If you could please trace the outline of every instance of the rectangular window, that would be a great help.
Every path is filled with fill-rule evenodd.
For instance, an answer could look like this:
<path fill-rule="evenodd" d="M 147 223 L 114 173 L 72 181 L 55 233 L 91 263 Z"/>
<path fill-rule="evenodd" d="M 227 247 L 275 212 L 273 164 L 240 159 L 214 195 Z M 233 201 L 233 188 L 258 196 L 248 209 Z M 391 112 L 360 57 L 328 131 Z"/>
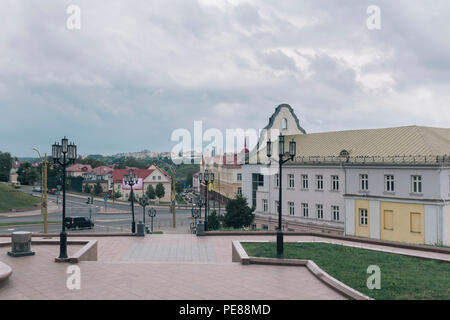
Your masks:
<path fill-rule="evenodd" d="M 361 174 L 360 177 L 360 183 L 361 191 L 368 191 L 369 187 L 368 175 L 366 174 Z"/>
<path fill-rule="evenodd" d="M 279 187 L 279 174 L 275 174 L 275 183 L 276 187 Z"/>
<path fill-rule="evenodd" d="M 333 175 L 332 178 L 332 191 L 339 191 L 339 176 Z"/>
<path fill-rule="evenodd" d="M 394 229 L 393 224 L 393 211 L 389 210 L 385 210 L 384 213 L 384 229 L 388 230 L 392 230 Z"/>
<path fill-rule="evenodd" d="M 309 188 L 309 184 L 308 175 L 303 175 L 301 176 L 302 182 L 302 189 L 306 189 L 305 190 Z"/>
<path fill-rule="evenodd" d="M 289 188 L 293 188 L 295 187 L 294 176 L 293 174 L 289 174 L 288 177 L 288 184 Z"/>
<path fill-rule="evenodd" d="M 419 213 L 410 213 L 410 231 L 413 233 L 421 233 L 421 214 Z"/>
<path fill-rule="evenodd" d="M 366 209 L 359 209 L 360 217 L 360 225 L 363 226 L 368 226 L 368 210 Z"/>
<path fill-rule="evenodd" d="M 395 190 L 395 184 L 394 175 L 385 175 L 385 191 L 388 192 L 394 192 Z"/>
<path fill-rule="evenodd" d="M 323 205 L 321 204 L 317 204 L 316 207 L 317 218 L 319 219 L 323 219 Z"/>
<path fill-rule="evenodd" d="M 262 201 L 263 205 L 263 212 L 268 212 L 268 201 L 267 199 L 263 199 Z"/>
<path fill-rule="evenodd" d="M 256 207 L 257 202 L 256 197 L 258 187 L 264 185 L 264 176 L 261 174 L 252 174 L 252 207 Z"/>
<path fill-rule="evenodd" d="M 307 203 L 302 203 L 302 211 L 303 217 L 308 217 L 309 213 L 309 208 Z"/>
<path fill-rule="evenodd" d="M 422 176 L 417 175 L 413 175 L 412 178 L 412 192 L 415 193 L 422 193 Z"/>
<path fill-rule="evenodd" d="M 239 173 L 237 175 L 237 181 L 242 181 L 242 175 L 243 174 Z"/>
<path fill-rule="evenodd" d="M 340 216 L 339 212 L 340 214 L 339 210 L 339 206 L 332 206 L 332 216 L 334 221 L 339 221 L 340 219 L 339 214 Z"/>
<path fill-rule="evenodd" d="M 294 202 L 288 202 L 289 212 L 290 215 L 293 216 L 295 215 L 295 207 Z"/>
<path fill-rule="evenodd" d="M 323 190 L 323 176 L 321 175 L 317 175 L 316 178 L 317 186 L 316 184 L 317 190 Z"/>
<path fill-rule="evenodd" d="M 279 201 L 275 201 L 275 209 L 278 214 L 279 212 Z"/>
<path fill-rule="evenodd" d="M 262 225 L 262 230 L 269 230 L 269 229 L 268 225 Z"/>
<path fill-rule="evenodd" d="M 242 195 L 242 188 L 240 187 L 237 188 L 237 193 L 238 195 Z"/>

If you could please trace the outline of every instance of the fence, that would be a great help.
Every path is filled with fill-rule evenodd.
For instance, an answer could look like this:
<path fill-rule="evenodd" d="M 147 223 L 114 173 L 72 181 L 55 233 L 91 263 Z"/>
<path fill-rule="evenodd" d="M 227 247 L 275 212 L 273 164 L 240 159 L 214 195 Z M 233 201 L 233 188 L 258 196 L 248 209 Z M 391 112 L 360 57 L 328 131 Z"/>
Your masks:
<path fill-rule="evenodd" d="M 290 163 L 309 164 L 352 164 L 356 165 L 361 164 L 388 164 L 411 165 L 450 165 L 450 156 L 445 155 L 441 156 L 434 156 L 428 155 L 424 156 L 412 155 L 401 155 L 397 156 L 356 156 L 352 157 L 348 156 L 298 156 Z"/>

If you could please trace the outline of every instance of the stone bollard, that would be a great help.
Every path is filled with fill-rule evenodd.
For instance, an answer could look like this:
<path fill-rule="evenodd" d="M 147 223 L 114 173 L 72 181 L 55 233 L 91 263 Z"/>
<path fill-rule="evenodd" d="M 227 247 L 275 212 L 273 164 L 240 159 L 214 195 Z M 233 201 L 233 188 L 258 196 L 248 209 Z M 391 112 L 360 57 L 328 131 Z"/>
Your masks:
<path fill-rule="evenodd" d="M 139 222 L 137 225 L 137 231 L 136 236 L 140 237 L 144 237 L 145 236 L 144 229 L 145 225 L 140 221 Z"/>
<path fill-rule="evenodd" d="M 35 254 L 36 253 L 31 251 L 31 241 L 32 235 L 30 232 L 22 231 L 15 231 L 17 232 L 13 232 L 11 237 L 12 251 L 8 252 L 8 256 L 9 255 L 13 257 L 17 257 L 30 256 Z"/>

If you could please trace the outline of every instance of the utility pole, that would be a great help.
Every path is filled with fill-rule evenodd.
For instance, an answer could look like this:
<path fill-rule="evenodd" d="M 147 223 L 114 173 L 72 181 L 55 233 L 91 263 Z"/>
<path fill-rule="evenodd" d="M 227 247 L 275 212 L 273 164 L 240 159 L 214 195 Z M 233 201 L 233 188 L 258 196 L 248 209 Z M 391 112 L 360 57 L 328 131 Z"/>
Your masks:
<path fill-rule="evenodd" d="M 40 152 L 35 148 L 32 149 L 37 152 L 39 156 L 41 163 L 41 213 L 44 217 L 44 233 L 47 233 L 47 227 L 48 223 L 47 218 L 48 211 L 47 198 L 47 167 L 48 163 L 46 153 L 44 154 L 44 158 L 42 158 Z"/>

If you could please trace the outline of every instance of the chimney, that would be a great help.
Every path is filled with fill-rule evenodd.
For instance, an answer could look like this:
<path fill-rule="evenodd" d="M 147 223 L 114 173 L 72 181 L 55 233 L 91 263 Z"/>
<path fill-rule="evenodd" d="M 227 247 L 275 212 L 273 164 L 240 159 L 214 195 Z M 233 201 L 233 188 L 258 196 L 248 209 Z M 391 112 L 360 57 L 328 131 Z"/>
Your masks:
<path fill-rule="evenodd" d="M 234 164 L 237 165 L 238 164 L 237 161 L 237 153 L 234 153 Z"/>

